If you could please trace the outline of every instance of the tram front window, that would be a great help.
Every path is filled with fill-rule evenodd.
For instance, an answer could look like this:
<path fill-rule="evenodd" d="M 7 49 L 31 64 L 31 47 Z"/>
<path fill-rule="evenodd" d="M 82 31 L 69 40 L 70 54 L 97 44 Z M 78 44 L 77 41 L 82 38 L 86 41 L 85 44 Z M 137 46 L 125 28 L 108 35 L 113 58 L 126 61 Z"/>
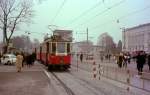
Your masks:
<path fill-rule="evenodd" d="M 57 43 L 57 53 L 65 53 L 65 43 Z"/>

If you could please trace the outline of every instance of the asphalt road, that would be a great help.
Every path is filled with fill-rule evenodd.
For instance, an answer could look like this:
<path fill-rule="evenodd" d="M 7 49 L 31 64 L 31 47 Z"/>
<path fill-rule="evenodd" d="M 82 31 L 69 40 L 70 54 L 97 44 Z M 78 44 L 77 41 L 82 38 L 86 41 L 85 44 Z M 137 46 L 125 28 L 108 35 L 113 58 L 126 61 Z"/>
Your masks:
<path fill-rule="evenodd" d="M 3 65 L 0 66 L 0 95 L 50 95 L 49 93 L 55 94 L 54 93 L 51 89 L 52 88 L 49 84 L 49 80 L 48 78 L 43 71 L 43 66 L 39 64 L 37 65 L 36 65 L 30 68 L 26 67 L 23 68 L 22 72 L 18 73 L 17 71 L 16 73 L 16 69 L 15 66 L 11 66 Z"/>

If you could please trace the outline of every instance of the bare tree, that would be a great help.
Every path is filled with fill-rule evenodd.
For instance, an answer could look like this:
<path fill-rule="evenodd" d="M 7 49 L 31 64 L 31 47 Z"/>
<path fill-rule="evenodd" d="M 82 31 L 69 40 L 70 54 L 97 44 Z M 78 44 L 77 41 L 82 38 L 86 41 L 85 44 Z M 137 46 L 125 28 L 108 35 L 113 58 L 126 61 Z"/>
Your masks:
<path fill-rule="evenodd" d="M 119 53 L 120 52 L 122 51 L 122 41 L 120 40 L 119 39 L 117 47 Z"/>
<path fill-rule="evenodd" d="M 36 48 L 40 46 L 40 43 L 38 39 L 34 39 L 33 43 L 32 43 L 34 48 Z"/>
<path fill-rule="evenodd" d="M 7 52 L 7 49 L 11 38 L 15 30 L 16 31 L 18 29 L 21 24 L 26 23 L 30 23 L 31 19 L 31 18 L 33 15 L 32 4 L 32 0 L 0 0 L 0 28 L 2 29 L 4 37 L 4 41 L 6 46 L 5 52 Z"/>
<path fill-rule="evenodd" d="M 15 36 L 17 37 L 13 37 L 12 40 L 13 46 L 18 49 L 23 49 L 25 47 L 25 43 L 23 38 L 20 36 Z"/>
<path fill-rule="evenodd" d="M 17 36 L 12 38 L 12 42 L 14 47 L 18 49 L 24 50 L 26 52 L 32 48 L 31 46 L 33 46 L 31 45 L 35 43 L 31 42 L 30 38 L 28 37 L 30 36 L 22 35 L 21 36 Z"/>

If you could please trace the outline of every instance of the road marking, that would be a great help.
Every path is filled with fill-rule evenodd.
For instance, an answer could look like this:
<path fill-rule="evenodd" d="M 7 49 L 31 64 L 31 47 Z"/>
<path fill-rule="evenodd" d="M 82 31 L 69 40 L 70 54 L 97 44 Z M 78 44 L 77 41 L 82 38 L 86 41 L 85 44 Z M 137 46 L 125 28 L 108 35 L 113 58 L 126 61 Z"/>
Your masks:
<path fill-rule="evenodd" d="M 49 82 L 51 78 L 49 74 L 46 70 L 43 70 L 46 75 L 49 79 Z"/>

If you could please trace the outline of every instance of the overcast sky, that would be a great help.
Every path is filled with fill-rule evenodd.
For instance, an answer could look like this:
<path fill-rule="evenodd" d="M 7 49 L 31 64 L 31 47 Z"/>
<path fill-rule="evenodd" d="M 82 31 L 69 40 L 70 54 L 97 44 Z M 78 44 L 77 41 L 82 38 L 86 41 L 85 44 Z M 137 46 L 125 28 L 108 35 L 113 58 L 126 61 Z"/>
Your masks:
<path fill-rule="evenodd" d="M 89 32 L 89 39 L 96 43 L 99 35 L 105 32 L 108 32 L 113 38 L 115 42 L 118 42 L 118 40 L 122 39 L 122 33 L 120 28 L 124 27 L 127 28 L 135 26 L 140 24 L 149 23 L 150 21 L 150 4 L 149 0 L 44 0 L 41 4 L 37 4 L 37 2 L 34 6 L 35 14 L 36 15 L 33 19 L 34 23 L 27 27 L 23 26 L 21 32 L 20 31 L 16 31 L 14 35 L 18 35 L 25 34 L 24 31 L 29 31 L 32 33 L 29 35 L 32 39 L 36 38 L 42 41 L 43 39 L 44 34 L 41 33 L 50 33 L 52 32 L 48 29 L 48 25 L 55 25 L 57 26 L 52 26 L 49 28 L 54 29 L 69 29 L 73 30 L 74 41 L 79 41 L 86 40 L 86 29 L 88 26 Z M 2 40 L 2 32 L 0 38 L 1 36 L 0 40 Z"/>

